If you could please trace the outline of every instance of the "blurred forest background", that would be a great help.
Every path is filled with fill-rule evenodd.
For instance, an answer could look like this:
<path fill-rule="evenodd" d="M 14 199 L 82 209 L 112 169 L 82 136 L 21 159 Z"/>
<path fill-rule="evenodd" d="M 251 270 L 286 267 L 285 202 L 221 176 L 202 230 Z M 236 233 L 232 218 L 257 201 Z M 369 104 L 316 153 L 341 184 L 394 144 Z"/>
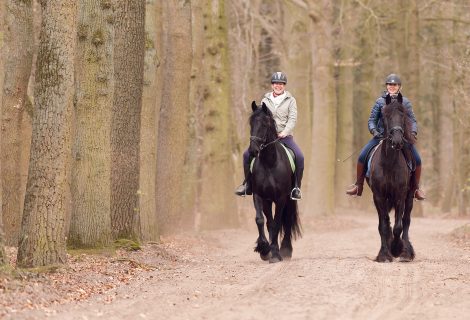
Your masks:
<path fill-rule="evenodd" d="M 6 263 L 4 246 L 18 246 L 18 266 L 30 267 L 66 262 L 66 249 L 103 247 L 121 238 L 142 241 L 158 241 L 162 235 L 185 231 L 235 227 L 255 222 L 251 198 L 236 198 L 232 191 L 242 180 L 242 153 L 249 143 L 248 121 L 251 101 L 260 99 L 270 88 L 269 78 L 274 71 L 284 71 L 288 78 L 287 88 L 297 99 L 299 116 L 294 135 L 306 158 L 302 200 L 299 204 L 302 216 L 333 215 L 340 208 L 372 209 L 370 193 L 356 199 L 347 198 L 344 191 L 354 180 L 354 169 L 359 151 L 370 137 L 367 121 L 371 107 L 384 88 L 384 79 L 390 73 L 398 73 L 403 81 L 402 93 L 412 101 L 419 125 L 418 148 L 423 159 L 423 186 L 429 199 L 415 206 L 414 215 L 440 212 L 468 215 L 470 176 L 470 3 L 464 0 L 391 0 L 204 0 L 0 0 L 1 171 L 0 264 Z"/>

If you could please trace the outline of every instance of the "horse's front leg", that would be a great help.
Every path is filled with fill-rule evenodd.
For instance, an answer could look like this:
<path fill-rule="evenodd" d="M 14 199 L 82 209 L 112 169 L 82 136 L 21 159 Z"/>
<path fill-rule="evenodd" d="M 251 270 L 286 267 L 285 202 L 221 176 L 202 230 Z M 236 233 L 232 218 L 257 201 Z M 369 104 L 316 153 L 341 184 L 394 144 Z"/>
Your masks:
<path fill-rule="evenodd" d="M 282 215 L 284 207 L 287 201 L 283 200 L 281 201 L 276 202 L 275 207 L 275 211 L 273 229 L 271 243 L 271 256 L 269 260 L 270 263 L 274 263 L 282 261 L 282 258 L 279 251 L 279 244 L 278 239 L 282 221 Z"/>
<path fill-rule="evenodd" d="M 376 207 L 378 213 L 379 223 L 378 230 L 380 235 L 381 241 L 381 246 L 378 254 L 376 258 L 376 262 L 392 262 L 393 258 L 390 252 L 389 246 L 391 238 L 391 231 L 390 222 L 387 205 L 385 199 L 379 199 L 374 196 L 374 203 Z"/>
<path fill-rule="evenodd" d="M 266 218 L 266 226 L 268 231 L 269 237 L 269 241 L 271 244 L 272 240 L 273 230 L 274 223 L 272 211 L 272 203 L 274 202 L 267 200 L 263 200 L 263 211 Z"/>
<path fill-rule="evenodd" d="M 403 225 L 402 221 L 404 209 L 404 201 L 401 201 L 395 205 L 395 221 L 393 229 L 393 240 L 391 246 L 391 252 L 394 257 L 397 257 L 401 255 L 403 248 L 403 242 L 401 238 L 401 236 L 403 229 Z"/>
<path fill-rule="evenodd" d="M 415 257 L 415 253 L 412 245 L 409 239 L 409 230 L 411 219 L 411 214 L 413 206 L 413 193 L 410 192 L 407 197 L 405 204 L 403 220 L 403 237 L 402 235 L 403 243 L 403 248 L 402 252 L 400 256 L 400 262 L 411 262 Z"/>
<path fill-rule="evenodd" d="M 264 227 L 265 220 L 263 214 L 263 201 L 261 197 L 253 193 L 254 206 L 256 211 L 256 217 L 255 219 L 259 234 L 259 236 L 256 242 L 256 246 L 254 249 L 255 252 L 259 252 L 260 256 L 262 260 L 268 260 L 271 249 L 269 243 L 266 238 L 265 234 Z"/>

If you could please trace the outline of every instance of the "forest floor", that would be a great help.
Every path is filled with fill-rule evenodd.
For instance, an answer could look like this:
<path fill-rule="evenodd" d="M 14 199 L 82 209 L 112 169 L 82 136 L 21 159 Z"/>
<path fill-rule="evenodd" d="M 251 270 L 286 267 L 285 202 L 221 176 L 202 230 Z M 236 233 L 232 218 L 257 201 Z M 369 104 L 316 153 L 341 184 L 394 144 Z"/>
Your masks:
<path fill-rule="evenodd" d="M 331 217 L 303 219 L 304 237 L 294 242 L 293 259 L 274 264 L 262 261 L 253 249 L 257 234 L 254 223 L 243 228 L 182 235 L 162 239 L 162 243 L 146 245 L 138 252 L 119 251 L 112 254 L 74 254 L 70 256 L 68 265 L 43 272 L 14 271 L 8 276 L 0 274 L 0 319 L 252 319 L 467 319 L 470 312 L 470 219 L 433 217 L 412 218 L 410 236 L 416 252 L 416 259 L 410 263 L 393 262 L 381 264 L 374 261 L 380 245 L 376 214 L 354 214 L 347 213 Z M 14 265 L 14 249 L 8 249 Z"/>

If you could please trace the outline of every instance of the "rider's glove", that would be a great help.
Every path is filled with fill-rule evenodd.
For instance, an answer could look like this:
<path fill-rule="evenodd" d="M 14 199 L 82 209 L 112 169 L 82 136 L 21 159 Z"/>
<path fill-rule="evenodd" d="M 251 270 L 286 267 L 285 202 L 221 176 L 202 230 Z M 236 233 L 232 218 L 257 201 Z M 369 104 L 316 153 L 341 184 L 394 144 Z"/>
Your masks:
<path fill-rule="evenodd" d="M 371 132 L 374 138 L 379 139 L 383 138 L 382 132 L 381 134 L 377 129 L 373 128 Z"/>

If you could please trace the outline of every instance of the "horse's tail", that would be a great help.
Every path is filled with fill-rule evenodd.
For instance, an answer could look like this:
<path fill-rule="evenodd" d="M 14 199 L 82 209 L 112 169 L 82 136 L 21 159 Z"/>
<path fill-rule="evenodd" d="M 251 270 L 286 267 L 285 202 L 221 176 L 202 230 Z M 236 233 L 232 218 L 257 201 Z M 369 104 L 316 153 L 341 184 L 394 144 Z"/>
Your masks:
<path fill-rule="evenodd" d="M 292 237 L 295 239 L 302 237 L 302 229 L 299 216 L 297 201 L 289 199 L 286 205 L 283 210 L 282 219 L 282 225 L 281 232 L 288 236 L 292 239 Z"/>

